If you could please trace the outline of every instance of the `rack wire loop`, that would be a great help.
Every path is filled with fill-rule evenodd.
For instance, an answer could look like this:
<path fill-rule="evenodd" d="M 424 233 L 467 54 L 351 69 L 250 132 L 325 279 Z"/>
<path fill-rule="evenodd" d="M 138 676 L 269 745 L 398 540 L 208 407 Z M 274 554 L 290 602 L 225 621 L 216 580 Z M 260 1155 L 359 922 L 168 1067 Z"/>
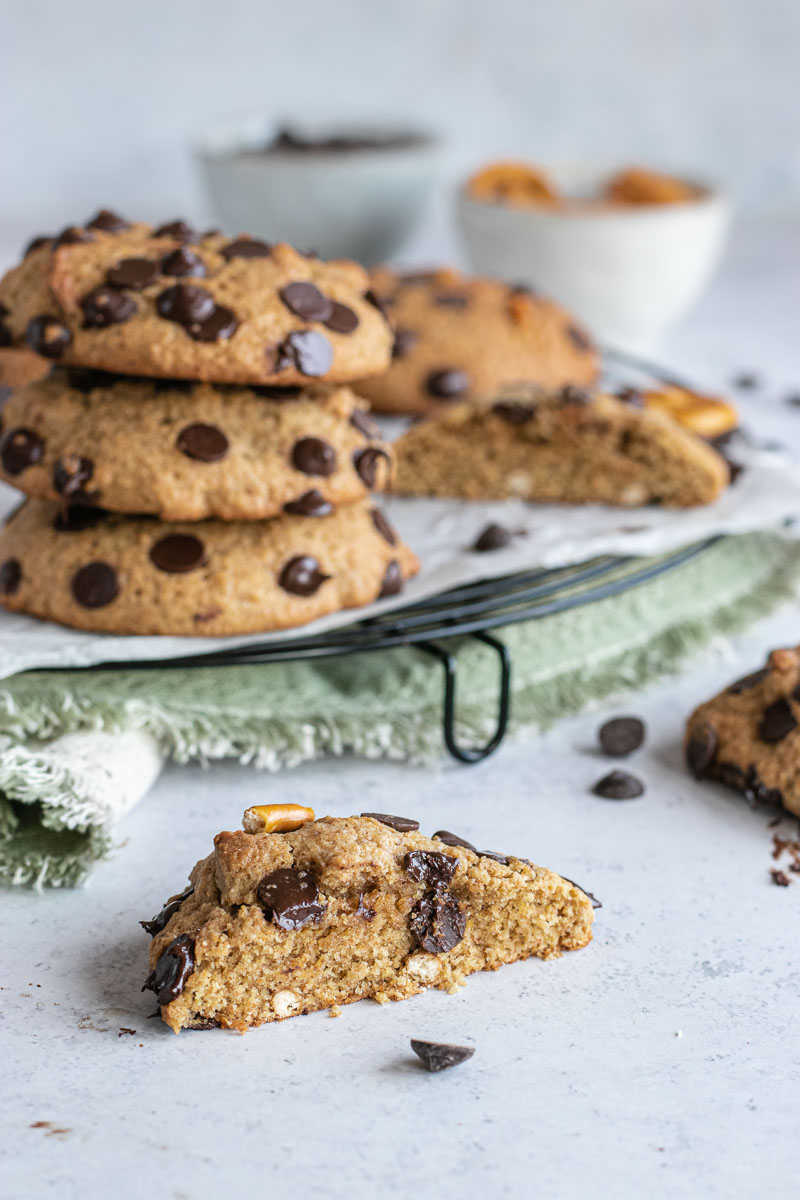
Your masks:
<path fill-rule="evenodd" d="M 445 680 L 443 711 L 443 737 L 447 748 L 452 757 L 465 764 L 474 764 L 484 760 L 496 751 L 505 737 L 510 716 L 511 700 L 510 684 L 511 678 L 511 659 L 506 645 L 488 633 L 476 632 L 471 636 L 492 648 L 499 658 L 500 672 L 498 709 L 495 731 L 489 741 L 480 747 L 464 747 L 459 745 L 456 736 L 456 657 L 437 642 L 419 642 L 418 647 L 437 658 L 443 664 Z"/>

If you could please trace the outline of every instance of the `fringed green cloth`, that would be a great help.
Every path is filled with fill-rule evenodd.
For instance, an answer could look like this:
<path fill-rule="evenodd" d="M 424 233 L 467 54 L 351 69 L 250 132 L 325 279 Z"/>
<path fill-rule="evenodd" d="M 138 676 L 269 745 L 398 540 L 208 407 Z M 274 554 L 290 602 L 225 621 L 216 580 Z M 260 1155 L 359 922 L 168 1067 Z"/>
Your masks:
<path fill-rule="evenodd" d="M 231 759 L 272 771 L 333 753 L 429 762 L 442 756 L 442 668 L 428 655 L 411 647 L 330 659 L 232 667 L 28 673 L 0 681 L 0 878 L 15 885 L 58 886 L 81 884 L 97 860 L 111 852 L 113 826 L 151 785 L 164 761 Z M 800 572 L 800 542 L 772 534 L 758 533 L 722 539 L 683 565 L 619 595 L 500 631 L 513 659 L 511 728 L 539 730 L 599 698 L 640 688 L 661 675 L 675 671 L 686 658 L 713 637 L 735 633 L 795 595 Z M 462 743 L 485 741 L 496 721 L 498 683 L 496 655 L 476 641 L 466 638 L 458 649 L 458 733 Z"/>

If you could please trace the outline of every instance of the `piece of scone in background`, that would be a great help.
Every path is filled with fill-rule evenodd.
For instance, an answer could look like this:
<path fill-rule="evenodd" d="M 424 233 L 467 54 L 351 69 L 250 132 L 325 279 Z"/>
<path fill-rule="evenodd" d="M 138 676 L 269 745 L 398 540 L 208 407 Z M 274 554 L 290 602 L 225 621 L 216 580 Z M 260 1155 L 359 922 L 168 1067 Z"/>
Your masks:
<path fill-rule="evenodd" d="M 47 376 L 51 368 L 47 360 L 32 352 L 21 348 L 3 347 L 0 350 L 0 388 L 15 389 L 22 387 L 28 383 L 41 379 Z"/>
<path fill-rule="evenodd" d="M 388 372 L 355 385 L 355 390 L 368 399 L 376 411 L 419 416 L 439 411 L 456 401 L 491 393 L 501 386 L 522 380 L 550 388 L 593 383 L 599 371 L 599 358 L 588 334 L 573 316 L 551 300 L 493 279 L 469 277 L 448 268 L 401 275 L 385 267 L 372 272 L 372 290 L 385 306 L 395 327 L 393 358 Z"/>
<path fill-rule="evenodd" d="M 667 414 L 699 436 L 709 440 L 722 438 L 736 430 L 739 424 L 739 414 L 734 405 L 720 397 L 705 395 L 677 385 L 661 384 L 654 388 L 645 388 L 631 394 L 640 396 L 642 401 L 647 407 Z"/>
<path fill-rule="evenodd" d="M 521 499 L 540 502 L 593 503 L 628 506 L 656 503 L 671 507 L 690 507 L 715 501 L 730 480 L 728 464 L 713 448 L 661 412 L 629 405 L 615 396 L 591 395 L 573 387 L 549 393 L 530 388 L 508 388 L 491 403 L 463 403 L 409 428 L 394 444 L 397 461 L 396 491 L 400 494 L 479 499 Z"/>
<path fill-rule="evenodd" d="M 695 777 L 716 780 L 743 793 L 750 802 L 784 807 L 800 817 L 800 647 L 773 650 L 764 667 L 738 680 L 694 711 L 688 721 L 685 742 L 686 762 Z"/>
<path fill-rule="evenodd" d="M 680 203 L 697 200 L 699 192 L 698 188 L 684 180 L 645 168 L 633 166 L 619 171 L 607 184 L 603 198 L 615 204 L 630 205 L 652 205 Z"/>
<path fill-rule="evenodd" d="M 259 1024 L 369 998 L 382 1002 L 411 996 L 432 987 L 454 992 L 467 975 L 533 956 L 548 959 L 588 944 L 592 937 L 593 899 L 574 883 L 516 856 L 481 851 L 444 830 L 432 838 L 421 835 L 417 821 L 380 814 L 314 820 L 311 810 L 294 805 L 259 806 L 245 813 L 245 831 L 218 833 L 213 853 L 192 870 L 189 889 L 173 899 L 153 920 L 141 923 L 154 936 L 149 957 L 151 972 L 144 986 L 154 990 L 163 1020 L 174 1030 L 222 1027 L 244 1031 Z"/>
<path fill-rule="evenodd" d="M 520 161 L 500 161 L 488 165 L 475 172 L 466 182 L 466 192 L 474 200 L 500 203 L 516 207 L 541 206 L 552 207 L 561 202 L 555 185 L 542 170 Z"/>

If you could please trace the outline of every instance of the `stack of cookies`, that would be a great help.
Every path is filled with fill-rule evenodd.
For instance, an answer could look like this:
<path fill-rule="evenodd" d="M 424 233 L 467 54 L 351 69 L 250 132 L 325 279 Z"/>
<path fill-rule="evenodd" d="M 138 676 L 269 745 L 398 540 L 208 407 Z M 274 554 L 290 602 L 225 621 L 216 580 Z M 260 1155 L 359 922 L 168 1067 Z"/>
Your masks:
<path fill-rule="evenodd" d="M 361 268 L 353 262 L 323 262 L 283 244 L 197 233 L 181 220 L 155 228 L 102 211 L 84 227 L 68 227 L 56 238 L 35 238 L 21 263 L 0 281 L 0 338 L 4 344 L 27 346 L 54 366 L 51 373 L 13 392 L 3 411 L 0 476 L 30 496 L 0 531 L 0 600 L 6 607 L 84 629 L 127 634 L 226 635 L 287 628 L 398 592 L 418 564 L 369 497 L 392 482 L 393 456 L 363 402 L 344 384 L 387 369 L 393 334 Z"/>

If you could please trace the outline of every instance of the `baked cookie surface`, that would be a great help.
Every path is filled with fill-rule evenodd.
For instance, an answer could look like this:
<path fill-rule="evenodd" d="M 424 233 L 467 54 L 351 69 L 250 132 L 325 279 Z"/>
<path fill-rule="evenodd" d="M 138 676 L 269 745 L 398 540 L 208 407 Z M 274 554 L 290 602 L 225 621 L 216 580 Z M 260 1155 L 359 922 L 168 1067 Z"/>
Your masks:
<path fill-rule="evenodd" d="M 491 393 L 504 384 L 528 382 L 552 389 L 566 384 L 589 385 L 597 376 L 600 361 L 587 333 L 571 315 L 550 300 L 494 280 L 468 277 L 447 268 L 403 276 L 381 267 L 372 273 L 373 291 L 385 305 L 396 330 L 391 368 L 383 375 L 355 385 L 357 391 L 368 398 L 376 411 L 425 416 L 457 401 Z"/>
<path fill-rule="evenodd" d="M 172 1029 L 225 1027 L 244 1031 L 251 1026 L 366 998 L 384 1001 L 405 998 L 431 987 L 454 991 L 468 974 L 532 956 L 551 958 L 590 942 L 593 915 L 591 898 L 572 882 L 518 857 L 481 853 L 447 833 L 429 838 L 418 832 L 418 822 L 379 814 L 348 818 L 313 820 L 313 813 L 294 805 L 275 805 L 248 811 L 261 814 L 265 830 L 274 827 L 269 809 L 300 809 L 297 823 L 283 812 L 278 832 L 258 832 L 258 821 L 245 821 L 250 832 L 222 832 L 215 839 L 215 851 L 192 870 L 190 887 L 144 927 L 155 936 L 150 949 L 151 973 L 145 985 L 154 991 L 164 1020 Z"/>
<path fill-rule="evenodd" d="M 270 245 L 243 235 L 230 238 L 215 232 L 200 234 L 179 220 L 160 227 L 129 223 L 111 213 L 99 214 L 86 228 L 71 227 L 54 239 L 35 239 L 22 262 L 0 280 L 0 338 L 24 345 L 52 361 L 127 374 L 224 382 L 294 384 L 316 379 L 339 382 L 379 373 L 388 366 L 392 341 L 388 323 L 370 296 L 369 278 L 361 266 L 349 261 L 322 262 L 285 244 Z"/>
<path fill-rule="evenodd" d="M 366 502 L 345 506 L 324 517 L 287 515 L 260 522 L 161 523 L 150 518 L 113 515 L 100 509 L 75 506 L 64 515 L 60 506 L 43 500 L 28 500 L 10 516 L 0 532 L 0 601 L 6 608 L 82 629 L 109 633 L 219 636 L 276 630 L 301 625 L 338 610 L 364 605 L 384 596 L 396 594 L 419 566 L 411 550 L 403 544 L 381 513 Z"/>
<path fill-rule="evenodd" d="M 0 477 L 31 496 L 71 503 L 90 503 L 117 512 L 155 515 L 165 520 L 257 520 L 287 512 L 323 517 L 335 506 L 363 499 L 370 490 L 383 490 L 391 480 L 393 453 L 360 401 L 349 389 L 318 386 L 292 390 L 149 380 L 60 367 L 48 377 L 13 394 L 2 411 Z"/>

